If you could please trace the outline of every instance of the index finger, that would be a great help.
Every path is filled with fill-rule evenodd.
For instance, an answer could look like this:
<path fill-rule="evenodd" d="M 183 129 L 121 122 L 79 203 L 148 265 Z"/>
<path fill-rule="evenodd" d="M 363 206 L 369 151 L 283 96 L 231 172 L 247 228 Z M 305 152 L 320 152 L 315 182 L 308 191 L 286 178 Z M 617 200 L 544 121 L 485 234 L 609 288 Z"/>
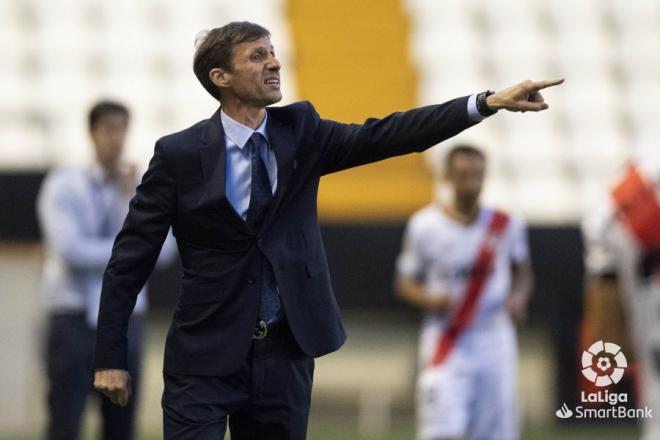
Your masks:
<path fill-rule="evenodd" d="M 558 85 L 563 83 L 566 80 L 563 78 L 555 80 L 549 80 L 537 81 L 532 83 L 530 88 L 533 90 L 539 90 L 550 87 Z"/>

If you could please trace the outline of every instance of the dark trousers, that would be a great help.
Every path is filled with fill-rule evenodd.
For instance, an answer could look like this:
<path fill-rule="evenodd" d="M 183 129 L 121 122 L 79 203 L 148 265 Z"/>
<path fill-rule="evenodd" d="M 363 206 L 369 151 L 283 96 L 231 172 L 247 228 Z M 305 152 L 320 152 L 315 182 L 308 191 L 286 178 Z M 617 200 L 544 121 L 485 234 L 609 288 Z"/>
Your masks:
<path fill-rule="evenodd" d="M 129 370 L 132 380 L 133 394 L 128 405 L 124 407 L 112 404 L 109 399 L 93 390 L 93 374 L 92 367 L 95 339 L 95 330 L 89 328 L 83 314 L 51 314 L 48 330 L 46 358 L 48 381 L 48 413 L 47 440 L 74 440 L 79 438 L 82 414 L 87 396 L 91 393 L 97 395 L 100 400 L 102 420 L 101 438 L 105 440 L 131 440 L 134 436 L 134 425 L 137 402 L 137 392 L 139 388 L 141 347 L 143 328 L 142 318 L 132 317 L 129 326 L 129 352 L 128 356 Z"/>
<path fill-rule="evenodd" d="M 164 420 L 164 439 L 169 440 L 223 440 L 228 423 L 232 440 L 301 440 L 306 438 L 307 422 L 309 414 L 314 366 L 314 359 L 301 352 L 289 332 L 260 340 L 254 340 L 249 355 L 237 372 L 224 377 L 192 376 L 165 373 L 162 403 Z"/>

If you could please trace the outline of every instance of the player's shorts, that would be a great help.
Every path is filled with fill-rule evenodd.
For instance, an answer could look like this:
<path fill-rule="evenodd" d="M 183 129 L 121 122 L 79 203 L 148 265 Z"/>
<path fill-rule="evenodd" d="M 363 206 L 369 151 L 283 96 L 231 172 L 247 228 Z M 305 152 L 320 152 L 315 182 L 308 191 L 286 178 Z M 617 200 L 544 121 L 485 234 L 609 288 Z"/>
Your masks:
<path fill-rule="evenodd" d="M 514 329 L 508 323 L 488 333 L 487 341 L 483 340 L 468 347 L 457 345 L 442 365 L 423 369 L 418 377 L 417 392 L 418 437 L 420 440 L 451 439 L 456 438 L 478 440 L 514 440 L 518 438 L 517 389 L 517 349 Z"/>

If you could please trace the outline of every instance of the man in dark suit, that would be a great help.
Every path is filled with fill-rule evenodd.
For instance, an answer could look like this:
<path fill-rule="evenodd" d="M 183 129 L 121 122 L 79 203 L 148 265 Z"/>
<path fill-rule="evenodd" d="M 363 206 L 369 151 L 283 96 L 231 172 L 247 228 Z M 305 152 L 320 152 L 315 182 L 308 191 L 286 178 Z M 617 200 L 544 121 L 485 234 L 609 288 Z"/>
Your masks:
<path fill-rule="evenodd" d="M 207 32 L 195 53 L 194 71 L 205 89 L 222 104 L 211 118 L 157 141 L 153 158 L 132 202 L 105 273 L 99 315 L 95 364 L 95 386 L 118 404 L 126 404 L 130 394 L 130 378 L 126 370 L 126 326 L 137 295 L 151 271 L 169 226 L 173 227 L 183 264 L 182 289 L 165 345 L 163 406 L 165 439 L 221 439 L 228 421 L 233 439 L 304 439 L 306 434 L 315 358 L 340 348 L 346 337 L 332 289 L 316 211 L 318 183 L 322 175 L 400 155 L 420 151 L 457 134 L 501 108 L 516 111 L 539 111 L 548 108 L 538 90 L 562 81 L 525 82 L 496 93 L 486 92 L 378 119 L 368 119 L 363 125 L 347 124 L 321 119 L 309 101 L 278 108 L 265 108 L 281 100 L 279 66 L 267 29 L 251 23 L 237 22 Z"/>

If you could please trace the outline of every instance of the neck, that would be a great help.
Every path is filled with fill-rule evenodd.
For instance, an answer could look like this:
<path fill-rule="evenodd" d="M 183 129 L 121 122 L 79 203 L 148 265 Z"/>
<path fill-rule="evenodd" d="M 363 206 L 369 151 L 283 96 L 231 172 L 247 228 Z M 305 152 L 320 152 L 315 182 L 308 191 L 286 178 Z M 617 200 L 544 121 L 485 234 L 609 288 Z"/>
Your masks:
<path fill-rule="evenodd" d="M 257 129 L 264 119 L 266 112 L 265 107 L 256 107 L 252 105 L 249 105 L 237 99 L 225 99 L 222 103 L 222 108 L 226 115 L 234 120 L 244 125 L 253 129 Z"/>
<path fill-rule="evenodd" d="M 97 162 L 105 175 L 106 178 L 113 179 L 118 175 L 119 171 L 119 164 L 117 163 L 111 163 L 111 164 L 100 162 L 102 161 L 97 161 Z"/>
<path fill-rule="evenodd" d="M 478 198 L 470 199 L 455 197 L 453 203 L 449 204 L 443 206 L 445 213 L 455 220 L 461 223 L 469 224 L 475 221 L 479 214 L 479 207 L 480 209 Z"/>

